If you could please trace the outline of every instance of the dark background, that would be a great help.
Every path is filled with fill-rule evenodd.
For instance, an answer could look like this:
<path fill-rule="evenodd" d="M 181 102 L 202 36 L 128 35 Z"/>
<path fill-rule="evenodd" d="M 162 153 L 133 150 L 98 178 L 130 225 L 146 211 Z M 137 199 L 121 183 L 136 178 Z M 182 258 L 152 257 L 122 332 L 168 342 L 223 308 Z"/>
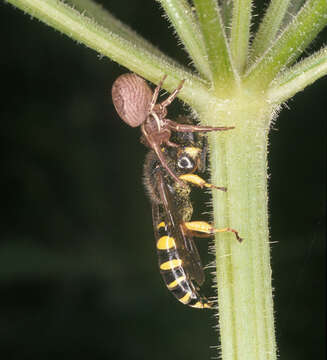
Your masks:
<path fill-rule="evenodd" d="M 5 359 L 71 359 L 76 358 L 115 359 L 208 359 L 216 354 L 210 346 L 216 344 L 216 333 L 208 323 L 214 325 L 215 321 L 211 312 L 193 310 L 179 304 L 167 291 L 159 275 L 153 237 L 149 203 L 143 192 L 141 169 L 146 149 L 139 142 L 139 129 L 131 129 L 118 118 L 108 94 L 114 79 L 127 69 L 105 59 L 100 59 L 97 54 L 8 5 L 0 4 L 1 61 L 1 154 L 0 283 L 0 354 Z M 325 241 L 325 181 L 326 79 L 322 79 L 291 100 L 281 113 L 270 136 L 270 219 L 273 269 L 276 321 L 280 358 L 298 359 L 322 358 L 325 354 Z M 106 2 L 113 13 L 171 56 L 185 64 L 189 62 L 162 18 L 162 12 L 154 1 L 121 1 Z M 327 38 L 325 31 L 310 49 L 318 49 Z M 180 110 L 174 106 L 170 107 L 170 114 L 175 114 Z"/>

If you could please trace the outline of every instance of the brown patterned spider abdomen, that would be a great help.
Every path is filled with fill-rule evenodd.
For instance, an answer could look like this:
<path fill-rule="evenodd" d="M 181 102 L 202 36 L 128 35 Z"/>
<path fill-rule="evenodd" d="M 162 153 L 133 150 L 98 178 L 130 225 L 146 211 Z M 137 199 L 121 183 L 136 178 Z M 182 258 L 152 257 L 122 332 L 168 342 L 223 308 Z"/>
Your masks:
<path fill-rule="evenodd" d="M 152 91 L 145 81 L 145 80 L 135 74 L 123 74 L 114 83 L 112 89 L 112 99 L 116 110 L 121 119 L 129 125 L 133 127 L 140 126 L 146 119 L 149 114 L 149 105 L 151 102 L 153 95 Z"/>

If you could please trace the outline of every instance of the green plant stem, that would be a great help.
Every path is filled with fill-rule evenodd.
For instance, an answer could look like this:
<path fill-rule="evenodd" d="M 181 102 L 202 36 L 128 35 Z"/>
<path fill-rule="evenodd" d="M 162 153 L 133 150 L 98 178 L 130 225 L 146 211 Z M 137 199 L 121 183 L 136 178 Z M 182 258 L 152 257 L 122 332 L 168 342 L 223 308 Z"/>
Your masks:
<path fill-rule="evenodd" d="M 220 5 L 220 11 L 223 23 L 227 38 L 231 37 L 230 36 L 231 23 L 232 19 L 233 7 L 233 0 L 224 0 Z"/>
<path fill-rule="evenodd" d="M 250 68 L 244 81 L 248 84 L 255 83 L 264 88 L 269 85 L 272 80 L 276 77 L 279 72 L 296 60 L 309 44 L 317 35 L 327 23 L 327 0 L 308 0 L 297 15 L 269 50 Z"/>
<path fill-rule="evenodd" d="M 211 74 L 207 59 L 206 51 L 198 24 L 196 19 L 190 6 L 186 0 L 157 0 L 161 5 L 165 11 L 167 16 L 183 44 L 187 52 L 193 61 L 196 68 L 205 78 L 210 79 Z"/>
<path fill-rule="evenodd" d="M 282 73 L 279 77 L 275 79 L 272 85 L 267 92 L 267 96 L 270 103 L 278 104 L 288 100 L 290 98 L 318 79 L 327 75 L 327 47 L 325 47 L 318 52 L 300 62 L 291 68 Z"/>
<path fill-rule="evenodd" d="M 255 59 L 261 56 L 272 44 L 277 34 L 281 27 L 282 22 L 284 18 L 289 6 L 290 0 L 272 0 L 269 5 L 262 22 L 261 23 L 258 31 L 254 39 L 251 50 L 251 58 Z"/>
<path fill-rule="evenodd" d="M 230 51 L 222 22 L 216 0 L 194 0 L 194 4 L 198 15 L 199 22 L 205 45 L 211 72 L 211 76 L 216 93 L 220 98 L 228 97 L 229 92 L 233 87 L 233 83 L 236 84 L 237 76 L 231 61 Z"/>
<path fill-rule="evenodd" d="M 116 23 L 111 30 L 108 23 L 109 29 L 102 27 L 89 18 L 80 13 L 61 1 L 53 0 L 9 0 L 7 1 L 70 37 L 80 42 L 126 67 L 132 71 L 157 84 L 162 78 L 164 74 L 168 75 L 163 87 L 167 90 L 171 92 L 177 87 L 181 80 L 187 80 L 184 85 L 179 97 L 192 106 L 202 104 L 210 101 L 207 90 L 208 86 L 205 81 L 180 66 L 172 60 L 168 62 L 166 58 L 159 57 L 149 51 L 140 45 L 126 39 L 113 32 L 116 28 Z M 197 94 L 197 97 L 194 96 L 194 90 Z"/>
<path fill-rule="evenodd" d="M 306 1 L 306 0 L 295 0 L 291 1 L 289 5 L 286 13 L 281 25 L 281 30 L 282 30 L 292 22 L 294 18 L 297 14 Z"/>
<path fill-rule="evenodd" d="M 218 117 L 221 123 L 235 126 L 234 130 L 221 134 L 210 135 L 212 175 L 212 183 L 229 188 L 227 193 L 213 191 L 214 216 L 216 220 L 215 226 L 219 228 L 230 227 L 236 229 L 244 241 L 240 244 L 231 233 L 220 233 L 216 239 L 216 255 L 219 319 L 222 359 L 227 360 L 243 359 L 252 360 L 267 360 L 276 359 L 273 312 L 267 206 L 267 139 L 270 122 L 273 115 L 273 110 L 259 93 L 249 93 L 244 89 L 236 93 L 226 105 L 225 110 L 220 106 L 216 108 L 213 107 L 200 114 L 206 123 L 216 126 Z"/>
<path fill-rule="evenodd" d="M 251 14 L 252 0 L 234 0 L 233 5 L 233 14 L 232 19 L 230 39 L 230 43 L 231 53 L 235 68 L 239 74 L 243 73 L 247 64 L 250 30 Z"/>
<path fill-rule="evenodd" d="M 88 17 L 98 24 L 108 29 L 112 32 L 131 42 L 140 46 L 163 58 L 165 58 L 168 62 L 172 61 L 166 55 L 153 45 L 138 34 L 128 26 L 117 19 L 108 11 L 99 4 L 91 0 L 67 0 L 66 3 L 72 5 L 74 9 L 78 11 L 82 14 Z"/>

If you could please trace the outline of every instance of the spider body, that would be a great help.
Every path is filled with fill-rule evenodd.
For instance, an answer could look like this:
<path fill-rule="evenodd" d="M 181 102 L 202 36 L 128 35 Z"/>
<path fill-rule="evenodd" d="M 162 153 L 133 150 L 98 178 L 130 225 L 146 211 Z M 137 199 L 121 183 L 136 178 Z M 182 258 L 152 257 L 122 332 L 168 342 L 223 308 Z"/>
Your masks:
<path fill-rule="evenodd" d="M 183 79 L 176 89 L 161 103 L 157 103 L 159 92 L 166 77 L 165 75 L 153 92 L 144 79 L 133 73 L 128 73 L 120 76 L 116 79 L 112 87 L 112 95 L 113 103 L 118 114 L 124 122 L 133 127 L 141 126 L 142 136 L 141 141 L 155 152 L 162 165 L 173 179 L 180 184 L 184 186 L 185 184 L 169 166 L 162 150 L 163 146 L 178 147 L 178 145 L 170 141 L 171 131 L 182 132 L 202 132 L 221 131 L 233 129 L 235 127 L 217 127 L 201 126 L 190 124 L 180 124 L 167 118 L 167 108 L 176 97 L 183 87 L 184 81 Z"/>

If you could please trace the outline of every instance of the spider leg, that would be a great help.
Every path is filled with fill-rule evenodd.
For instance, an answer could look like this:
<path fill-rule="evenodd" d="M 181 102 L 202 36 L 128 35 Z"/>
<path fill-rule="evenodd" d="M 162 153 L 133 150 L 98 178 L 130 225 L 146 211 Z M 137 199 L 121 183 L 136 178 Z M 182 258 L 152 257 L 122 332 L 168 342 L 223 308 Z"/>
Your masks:
<path fill-rule="evenodd" d="M 174 147 L 176 148 L 180 146 L 181 145 L 179 145 L 175 143 L 170 141 L 171 140 L 166 140 L 165 142 L 167 146 Z"/>
<path fill-rule="evenodd" d="M 186 80 L 182 80 L 176 89 L 162 102 L 160 104 L 161 107 L 165 108 L 170 105 L 182 88 L 185 81 Z"/>
<path fill-rule="evenodd" d="M 183 187 L 187 186 L 187 184 L 180 179 L 179 178 L 170 168 L 163 154 L 160 146 L 160 142 L 156 141 L 156 139 L 150 136 L 147 132 L 145 128 L 144 122 L 141 126 L 141 130 L 150 148 L 152 148 L 155 152 L 161 164 L 167 171 L 172 178 Z"/>
<path fill-rule="evenodd" d="M 234 126 L 228 127 L 218 127 L 204 126 L 185 124 L 181 124 L 171 120 L 167 119 L 165 119 L 167 126 L 171 129 L 178 132 L 206 132 L 219 131 L 223 131 L 230 130 L 235 128 Z"/>
<path fill-rule="evenodd" d="M 158 84 L 153 93 L 153 94 L 150 105 L 150 111 L 152 110 L 155 105 L 157 101 L 158 96 L 161 88 L 164 81 L 167 77 L 165 74 Z"/>
<path fill-rule="evenodd" d="M 170 168 L 168 165 L 166 160 L 161 150 L 160 146 L 156 143 L 152 143 L 152 148 L 155 152 L 161 164 L 167 171 L 172 178 L 183 187 L 187 186 Z"/>

